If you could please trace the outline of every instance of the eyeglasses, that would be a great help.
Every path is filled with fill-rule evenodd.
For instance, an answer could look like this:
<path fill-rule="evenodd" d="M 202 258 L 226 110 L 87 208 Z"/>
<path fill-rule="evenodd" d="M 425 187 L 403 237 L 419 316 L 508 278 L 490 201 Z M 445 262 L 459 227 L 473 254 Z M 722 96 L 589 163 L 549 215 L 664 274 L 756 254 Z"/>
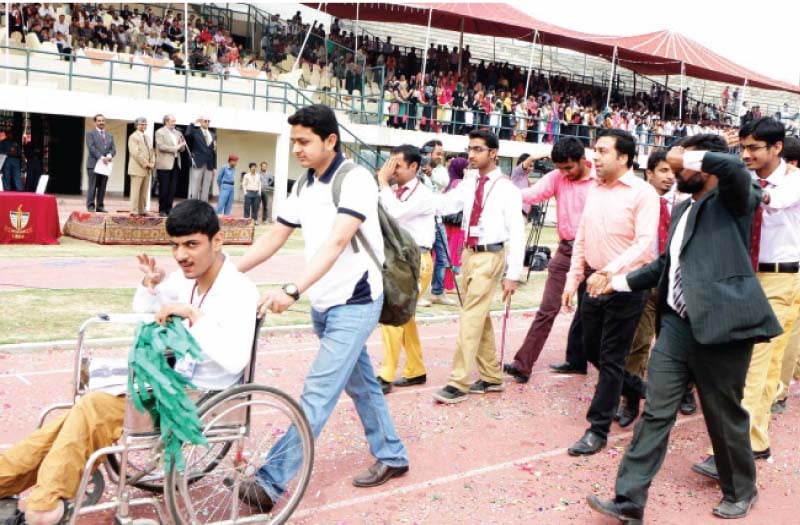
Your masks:
<path fill-rule="evenodd" d="M 484 146 L 469 146 L 465 149 L 467 153 L 471 152 L 476 153 L 480 153 L 494 149 L 495 148 L 491 148 Z"/>
<path fill-rule="evenodd" d="M 767 145 L 749 144 L 748 144 L 746 145 L 741 145 L 741 149 L 746 151 L 750 153 L 754 153 L 758 151 L 758 150 L 765 149 L 771 146 Z"/>

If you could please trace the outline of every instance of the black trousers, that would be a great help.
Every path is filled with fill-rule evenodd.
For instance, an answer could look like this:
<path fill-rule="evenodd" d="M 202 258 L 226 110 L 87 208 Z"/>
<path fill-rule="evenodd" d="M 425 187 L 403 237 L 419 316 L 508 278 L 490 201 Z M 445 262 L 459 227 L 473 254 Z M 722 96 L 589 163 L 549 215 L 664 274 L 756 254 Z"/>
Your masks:
<path fill-rule="evenodd" d="M 94 169 L 88 169 L 88 188 L 86 204 L 87 204 L 87 209 L 97 209 L 104 208 L 104 199 L 108 177 L 105 175 L 95 174 Z"/>
<path fill-rule="evenodd" d="M 180 171 L 176 159 L 171 170 L 157 170 L 157 174 L 159 187 L 159 214 L 167 214 L 171 211 L 176 193 L 177 183 Z"/>
<path fill-rule="evenodd" d="M 690 323 L 669 310 L 662 314 L 659 334 L 648 363 L 648 392 L 643 414 L 635 427 L 633 439 L 620 464 L 616 484 L 616 493 L 619 498 L 631 501 L 644 508 L 650 485 L 661 466 L 667 451 L 670 432 L 675 422 L 681 399 L 689 382 L 693 379 L 696 385 L 707 429 L 713 448 L 722 491 L 725 498 L 734 501 L 751 497 L 756 488 L 755 481 L 756 475 L 749 434 L 749 415 L 741 405 L 746 376 L 752 354 L 753 342 L 734 342 L 716 345 L 704 345 L 697 342 L 692 335 Z"/>
<path fill-rule="evenodd" d="M 583 327 L 581 315 L 581 307 L 586 287 L 586 280 L 584 279 L 577 291 L 577 306 L 568 331 L 567 341 L 566 356 L 565 360 L 574 368 L 586 371 L 588 365 L 583 343 Z"/>
<path fill-rule="evenodd" d="M 645 302 L 644 292 L 615 293 L 594 298 L 584 293 L 583 302 L 580 308 L 583 327 L 583 346 L 587 361 L 593 364 L 600 372 L 594 395 L 587 413 L 587 419 L 590 424 L 590 430 L 605 438 L 608 434 L 619 400 L 623 387 L 624 366 Z"/>

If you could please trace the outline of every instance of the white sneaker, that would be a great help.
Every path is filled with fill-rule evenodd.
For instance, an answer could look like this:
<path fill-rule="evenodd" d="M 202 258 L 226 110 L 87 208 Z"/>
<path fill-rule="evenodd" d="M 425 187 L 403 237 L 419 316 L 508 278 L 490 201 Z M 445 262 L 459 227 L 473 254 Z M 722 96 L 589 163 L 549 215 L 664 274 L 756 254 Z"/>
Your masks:
<path fill-rule="evenodd" d="M 457 305 L 456 301 L 447 297 L 443 294 L 438 295 L 431 295 L 431 303 L 436 304 L 448 306 L 455 306 Z"/>
<path fill-rule="evenodd" d="M 420 297 L 418 300 L 417 305 L 419 307 L 429 307 L 433 304 L 428 300 L 424 298 Z"/>

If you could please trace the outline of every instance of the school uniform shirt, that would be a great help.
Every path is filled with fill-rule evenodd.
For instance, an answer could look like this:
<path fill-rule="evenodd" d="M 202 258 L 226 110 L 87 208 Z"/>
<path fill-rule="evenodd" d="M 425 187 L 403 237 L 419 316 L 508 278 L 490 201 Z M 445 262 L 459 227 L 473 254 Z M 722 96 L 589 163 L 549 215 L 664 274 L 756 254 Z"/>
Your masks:
<path fill-rule="evenodd" d="M 340 153 L 321 176 L 317 177 L 312 169 L 308 171 L 307 183 L 298 196 L 299 183 L 294 185 L 292 191 L 279 210 L 277 220 L 286 226 L 302 229 L 306 262 L 310 263 L 321 247 L 330 239 L 333 225 L 338 214 L 347 214 L 361 220 L 360 230 L 382 266 L 384 259 L 384 246 L 377 211 L 379 195 L 377 183 L 372 175 L 363 167 L 357 166 L 346 175 L 342 185 L 338 208 L 334 206 L 331 183 L 337 171 L 346 160 Z M 352 242 L 348 244 L 328 272 L 309 288 L 307 292 L 312 306 L 316 310 L 322 312 L 334 306 L 348 304 L 366 304 L 379 298 L 383 292 L 382 272 L 362 246 L 357 252 L 353 251 Z"/>
<path fill-rule="evenodd" d="M 257 288 L 246 276 L 238 271 L 227 255 L 214 284 L 203 294 L 198 293 L 195 280 L 186 278 L 181 270 L 173 271 L 156 287 L 154 295 L 141 283 L 137 288 L 133 301 L 133 311 L 141 313 L 157 313 L 163 305 L 172 303 L 193 304 L 202 314 L 198 320 L 190 326 L 189 320 L 182 321 L 202 349 L 203 359 L 195 363 L 190 381 L 200 389 L 213 390 L 223 390 L 239 381 L 245 368 L 249 363 L 254 333 L 256 309 L 259 297 Z M 180 361 L 176 365 L 176 370 L 181 369 Z"/>
<path fill-rule="evenodd" d="M 419 178 L 415 177 L 402 186 L 402 194 L 398 197 L 399 188 L 395 191 L 387 187 L 380 191 L 380 201 L 386 211 L 398 221 L 399 225 L 408 231 L 421 248 L 431 249 L 434 243 L 435 227 L 436 199 L 431 189 L 421 182 Z"/>
<path fill-rule="evenodd" d="M 484 203 L 479 223 L 483 227 L 477 241 L 478 245 L 506 243 L 506 279 L 519 280 L 522 270 L 525 246 L 525 228 L 523 216 L 520 212 L 522 204 L 521 192 L 507 176 L 503 174 L 498 167 L 487 174 L 488 179 L 484 187 Z M 468 228 L 479 176 L 478 170 L 465 170 L 464 180 L 457 187 L 439 196 L 439 215 L 447 215 L 463 211 L 462 229 L 466 231 L 465 235 L 469 236 Z"/>
<path fill-rule="evenodd" d="M 767 184 L 763 189 L 770 194 L 770 205 L 762 204 L 763 210 L 759 254 L 759 262 L 768 263 L 800 262 L 800 173 L 794 172 L 788 174 L 785 161 L 781 160 L 780 165 L 765 179 Z M 750 172 L 753 179 L 758 181 L 757 174 Z"/>

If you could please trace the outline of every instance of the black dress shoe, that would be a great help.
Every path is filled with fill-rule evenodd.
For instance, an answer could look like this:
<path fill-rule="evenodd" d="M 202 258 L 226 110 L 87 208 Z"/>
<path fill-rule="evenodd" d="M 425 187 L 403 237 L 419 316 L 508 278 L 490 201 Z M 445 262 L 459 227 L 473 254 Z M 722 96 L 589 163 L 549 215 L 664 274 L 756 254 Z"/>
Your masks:
<path fill-rule="evenodd" d="M 584 368 L 582 369 L 575 366 L 568 362 L 561 362 L 563 363 L 550 364 L 549 366 L 551 370 L 559 373 L 576 374 L 586 375 L 588 371 Z"/>
<path fill-rule="evenodd" d="M 376 379 L 380 385 L 383 393 L 385 395 L 391 392 L 392 388 L 392 383 L 384 380 L 382 377 L 376 375 Z"/>
<path fill-rule="evenodd" d="M 679 409 L 682 414 L 686 415 L 690 415 L 695 413 L 697 409 L 697 404 L 694 393 L 694 389 L 690 387 L 686 391 L 683 396 L 681 402 Z"/>
<path fill-rule="evenodd" d="M 103 207 L 98 207 L 96 211 L 99 213 L 108 213 L 107 210 Z"/>
<path fill-rule="evenodd" d="M 701 463 L 697 463 L 692 466 L 692 470 L 697 473 L 716 480 L 719 481 L 719 476 L 715 462 L 715 457 L 712 455 L 702 462 Z"/>
<path fill-rule="evenodd" d="M 643 509 L 640 507 L 630 502 L 618 502 L 615 500 L 602 500 L 593 495 L 587 497 L 587 504 L 594 510 L 617 519 L 623 523 L 634 525 L 641 525 L 643 522 Z"/>
<path fill-rule="evenodd" d="M 755 490 L 752 496 L 738 501 L 731 501 L 724 498 L 718 506 L 713 509 L 713 514 L 721 518 L 728 519 L 736 519 L 746 517 L 752 507 L 758 499 L 758 492 Z"/>
<path fill-rule="evenodd" d="M 381 485 L 394 477 L 400 476 L 408 472 L 409 466 L 392 467 L 385 464 L 380 461 L 376 461 L 367 471 L 358 476 L 353 479 L 353 485 L 357 487 L 371 487 Z"/>
<path fill-rule="evenodd" d="M 517 370 L 515 366 L 511 363 L 503 364 L 503 369 L 504 373 L 511 376 L 515 378 L 516 382 L 524 384 L 529 381 L 529 376 Z"/>
<path fill-rule="evenodd" d="M 605 447 L 607 442 L 606 439 L 595 433 L 590 430 L 587 430 L 582 438 L 572 445 L 568 450 L 569 455 L 574 456 L 591 455 L 597 453 Z"/>
<path fill-rule="evenodd" d="M 416 385 L 420 385 L 425 384 L 427 379 L 426 374 L 422 374 L 422 375 L 410 378 L 406 378 L 404 377 L 394 381 L 393 385 L 399 387 L 406 387 Z"/>
<path fill-rule="evenodd" d="M 622 411 L 621 411 L 618 423 L 620 427 L 624 428 L 630 425 L 635 421 L 639 414 L 639 400 L 628 399 L 621 406 Z"/>
<path fill-rule="evenodd" d="M 762 451 L 753 451 L 753 456 L 755 460 L 768 459 L 771 457 L 771 451 L 769 447 Z"/>
<path fill-rule="evenodd" d="M 254 480 L 247 480 L 241 482 L 239 486 L 238 493 L 239 499 L 253 508 L 263 512 L 269 512 L 273 507 L 274 503 L 263 487 Z M 230 478 L 225 478 L 222 483 L 227 486 L 232 486 L 233 482 Z"/>

